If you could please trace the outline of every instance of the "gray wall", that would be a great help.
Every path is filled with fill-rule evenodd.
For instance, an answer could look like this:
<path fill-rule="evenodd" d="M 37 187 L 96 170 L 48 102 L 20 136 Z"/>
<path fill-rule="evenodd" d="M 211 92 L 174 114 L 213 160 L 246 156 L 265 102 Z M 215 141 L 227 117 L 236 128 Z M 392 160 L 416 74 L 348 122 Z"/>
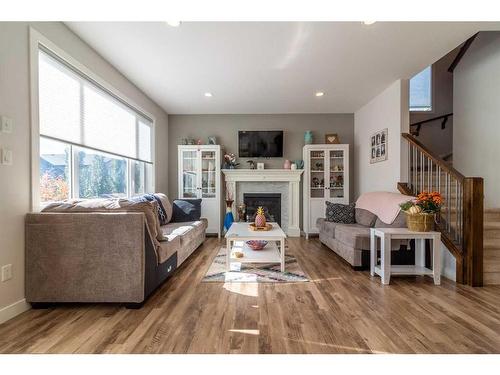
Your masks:
<path fill-rule="evenodd" d="M 0 242 L 0 265 L 13 264 L 13 279 L 0 284 L 0 321 L 19 312 L 24 308 L 24 216 L 30 209 L 31 188 L 30 173 L 30 122 L 29 25 L 33 27 L 70 55 L 95 73 L 156 118 L 156 184 L 158 190 L 167 191 L 167 175 L 168 155 L 164 146 L 168 141 L 168 118 L 166 113 L 135 86 L 63 24 L 58 22 L 35 23 L 19 22 L 0 22 L 0 113 L 13 119 L 15 123 L 13 134 L 0 134 L 0 146 L 13 150 L 13 166 L 0 166 Z"/>
<path fill-rule="evenodd" d="M 237 142 L 238 130 L 284 130 L 284 158 L 252 159 L 264 163 L 267 168 L 283 168 L 284 159 L 294 160 L 302 158 L 302 150 L 304 143 L 304 134 L 305 130 L 312 130 L 314 137 L 314 143 L 324 143 L 324 134 L 338 133 L 341 143 L 349 143 L 352 147 L 354 136 L 354 119 L 353 114 L 278 114 L 264 115 L 169 115 L 169 191 L 172 198 L 176 198 L 178 190 L 177 157 L 177 146 L 185 136 L 200 140 L 206 143 L 208 136 L 216 136 L 219 144 L 223 145 L 226 152 L 233 152 L 237 155 L 238 151 Z M 248 168 L 247 159 L 238 159 L 241 168 Z M 351 167 L 351 176 L 353 175 Z"/>
<path fill-rule="evenodd" d="M 474 41 L 454 71 L 454 115 L 453 154 L 454 167 L 466 176 L 476 176 L 484 178 L 485 198 L 485 208 L 500 208 L 500 175 L 498 171 L 500 162 L 500 122 L 500 32 L 481 32 Z"/>

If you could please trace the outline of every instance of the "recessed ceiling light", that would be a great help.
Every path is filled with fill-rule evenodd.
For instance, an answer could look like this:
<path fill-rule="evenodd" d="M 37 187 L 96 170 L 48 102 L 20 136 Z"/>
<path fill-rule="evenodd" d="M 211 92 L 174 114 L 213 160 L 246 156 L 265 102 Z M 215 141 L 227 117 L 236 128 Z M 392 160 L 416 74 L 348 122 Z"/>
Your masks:
<path fill-rule="evenodd" d="M 209 92 L 205 92 L 204 95 L 206 97 L 213 97 L 213 94 Z"/>
<path fill-rule="evenodd" d="M 377 21 L 372 21 L 374 20 L 370 21 L 364 21 L 362 22 L 366 25 L 371 25 L 375 23 Z"/>
<path fill-rule="evenodd" d="M 181 23 L 180 21 L 167 21 L 166 23 L 170 26 L 175 27 L 179 27 Z"/>
<path fill-rule="evenodd" d="M 315 95 L 316 97 L 320 97 L 324 96 L 324 92 L 318 91 L 320 92 L 316 92 Z"/>

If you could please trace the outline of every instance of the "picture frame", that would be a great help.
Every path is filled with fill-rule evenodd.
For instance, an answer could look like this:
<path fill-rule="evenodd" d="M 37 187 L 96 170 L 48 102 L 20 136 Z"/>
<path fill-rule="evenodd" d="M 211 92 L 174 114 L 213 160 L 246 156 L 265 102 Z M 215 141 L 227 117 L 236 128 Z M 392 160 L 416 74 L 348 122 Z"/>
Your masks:
<path fill-rule="evenodd" d="M 388 156 L 388 128 L 381 130 L 372 134 L 369 141 L 370 143 L 370 162 L 371 164 L 387 160 Z"/>
<path fill-rule="evenodd" d="M 330 134 L 325 134 L 325 144 L 339 144 L 340 142 L 339 137 L 337 133 L 332 133 Z"/>

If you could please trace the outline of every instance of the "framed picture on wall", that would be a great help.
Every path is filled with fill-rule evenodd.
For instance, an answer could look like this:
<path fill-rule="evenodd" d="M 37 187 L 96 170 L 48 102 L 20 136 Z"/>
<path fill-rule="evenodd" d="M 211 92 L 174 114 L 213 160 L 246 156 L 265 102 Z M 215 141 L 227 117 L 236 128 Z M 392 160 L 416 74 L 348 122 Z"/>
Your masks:
<path fill-rule="evenodd" d="M 387 128 L 380 131 L 374 133 L 370 138 L 370 163 L 375 163 L 387 160 L 388 150 L 388 130 Z"/>

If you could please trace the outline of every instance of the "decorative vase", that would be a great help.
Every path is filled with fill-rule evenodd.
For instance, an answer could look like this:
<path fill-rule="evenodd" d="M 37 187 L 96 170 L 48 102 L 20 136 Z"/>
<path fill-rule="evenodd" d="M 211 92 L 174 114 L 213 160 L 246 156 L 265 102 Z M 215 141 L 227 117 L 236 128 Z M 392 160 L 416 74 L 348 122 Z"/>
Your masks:
<path fill-rule="evenodd" d="M 265 216 L 263 207 L 258 207 L 256 216 L 255 217 L 255 221 L 254 223 L 256 227 L 265 227 L 266 225 L 266 218 Z"/>
<path fill-rule="evenodd" d="M 313 142 L 313 136 L 312 131 L 306 131 L 304 135 L 304 140 L 305 144 L 312 144 Z"/>
<path fill-rule="evenodd" d="M 291 169 L 291 164 L 290 160 L 286 159 L 283 166 L 284 169 Z"/>
<path fill-rule="evenodd" d="M 407 220 L 407 226 L 410 231 L 423 232 L 428 232 L 434 230 L 435 218 L 435 214 L 426 213 L 422 213 L 412 214 L 405 211 Z"/>
<path fill-rule="evenodd" d="M 226 200 L 226 213 L 224 221 L 224 227 L 226 231 L 229 230 L 229 229 L 234 221 L 234 219 L 232 211 L 232 205 L 234 201 L 232 200 Z"/>

